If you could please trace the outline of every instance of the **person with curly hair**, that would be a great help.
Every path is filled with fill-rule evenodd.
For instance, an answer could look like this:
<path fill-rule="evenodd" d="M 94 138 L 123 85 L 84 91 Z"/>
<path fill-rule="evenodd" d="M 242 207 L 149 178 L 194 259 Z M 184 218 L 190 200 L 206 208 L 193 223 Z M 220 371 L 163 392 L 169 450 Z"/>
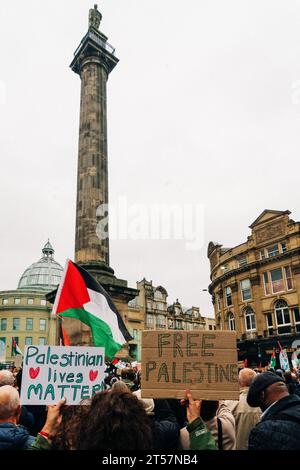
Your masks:
<path fill-rule="evenodd" d="M 151 423 L 146 413 L 142 402 L 129 391 L 110 390 L 101 392 L 95 395 L 92 401 L 87 413 L 82 417 L 74 431 L 74 448 L 77 450 L 147 450 L 152 449 L 152 434 Z"/>

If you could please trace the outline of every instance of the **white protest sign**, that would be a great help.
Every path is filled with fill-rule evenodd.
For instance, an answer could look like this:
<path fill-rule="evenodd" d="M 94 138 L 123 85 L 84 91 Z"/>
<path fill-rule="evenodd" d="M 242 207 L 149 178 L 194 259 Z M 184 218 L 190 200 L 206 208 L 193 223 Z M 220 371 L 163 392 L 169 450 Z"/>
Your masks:
<path fill-rule="evenodd" d="M 285 350 L 281 350 L 279 356 L 281 368 L 286 371 L 290 370 L 289 362 L 286 350 L 284 349 Z"/>
<path fill-rule="evenodd" d="M 40 346 L 30 345 L 25 347 L 23 362 L 23 369 L 21 395 L 21 403 L 25 405 L 42 405 L 54 404 L 64 397 L 67 399 L 66 405 L 78 405 L 82 400 L 90 398 L 100 391 L 104 389 L 105 352 L 104 348 L 92 347 Z"/>

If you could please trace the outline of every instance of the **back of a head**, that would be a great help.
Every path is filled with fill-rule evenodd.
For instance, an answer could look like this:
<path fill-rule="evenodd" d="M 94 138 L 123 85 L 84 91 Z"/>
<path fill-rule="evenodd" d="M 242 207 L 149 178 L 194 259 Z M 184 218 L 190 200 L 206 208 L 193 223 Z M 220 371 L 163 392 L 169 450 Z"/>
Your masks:
<path fill-rule="evenodd" d="M 239 376 L 238 378 L 240 387 L 242 388 L 250 386 L 252 382 L 255 378 L 257 374 L 256 373 L 253 369 L 248 368 L 244 368 L 239 372 Z"/>
<path fill-rule="evenodd" d="M 12 372 L 4 369 L 5 370 L 0 370 L 0 387 L 7 385 L 13 386 L 15 383 L 15 378 Z"/>
<path fill-rule="evenodd" d="M 111 390 L 115 392 L 126 392 L 130 391 L 128 387 L 125 382 L 117 380 L 117 381 L 112 384 L 112 386 Z"/>
<path fill-rule="evenodd" d="M 214 418 L 216 415 L 219 405 L 219 401 L 214 401 L 202 400 L 201 406 L 201 410 L 200 414 L 201 418 L 205 421 L 208 421 Z"/>
<path fill-rule="evenodd" d="M 278 400 L 282 398 L 283 396 L 288 395 L 288 390 L 286 385 L 284 379 L 275 373 L 268 371 L 261 374 L 257 375 L 251 384 L 247 396 L 247 402 L 249 406 L 254 407 L 265 407 L 265 405 L 269 405 Z M 265 392 L 263 397 L 262 392 Z"/>
<path fill-rule="evenodd" d="M 20 400 L 18 392 L 15 388 L 10 385 L 5 385 L 0 388 L 0 421 L 4 422 L 9 419 L 17 416 L 19 412 L 20 408 Z"/>
<path fill-rule="evenodd" d="M 74 440 L 75 450 L 148 450 L 152 448 L 152 435 L 151 422 L 145 411 L 142 403 L 129 391 L 121 391 L 113 390 L 97 393 L 93 399 L 89 411 L 83 418 L 79 424 Z"/>
<path fill-rule="evenodd" d="M 284 378 L 284 374 L 282 370 L 281 369 L 277 369 L 275 372 L 278 376 Z"/>
<path fill-rule="evenodd" d="M 289 383 L 293 381 L 292 376 L 292 375 L 291 371 L 285 371 L 283 375 L 286 382 L 287 383 Z"/>
<path fill-rule="evenodd" d="M 52 441 L 53 449 L 58 450 L 74 450 L 74 436 L 79 425 L 83 417 L 88 413 L 90 404 L 86 402 L 82 401 L 79 405 L 64 406 L 61 410 L 61 420 L 56 433 Z"/>
<path fill-rule="evenodd" d="M 133 369 L 129 368 L 125 368 L 121 370 L 121 375 L 122 379 L 126 379 L 132 381 L 133 383 L 134 379 L 135 381 L 136 375 Z"/>

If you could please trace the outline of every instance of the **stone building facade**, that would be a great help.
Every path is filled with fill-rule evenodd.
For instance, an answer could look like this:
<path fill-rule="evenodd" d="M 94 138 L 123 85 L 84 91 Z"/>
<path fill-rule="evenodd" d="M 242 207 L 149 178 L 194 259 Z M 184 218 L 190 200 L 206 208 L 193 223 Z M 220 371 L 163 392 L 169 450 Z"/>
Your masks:
<path fill-rule="evenodd" d="M 299 312 L 300 292 L 300 223 L 291 220 L 289 211 L 266 210 L 250 225 L 251 233 L 246 242 L 232 248 L 224 248 L 221 244 L 210 242 L 208 248 L 208 256 L 211 268 L 211 283 L 209 287 L 213 302 L 217 329 L 237 331 L 239 357 L 240 361 L 246 359 L 254 364 L 267 363 L 274 349 L 279 352 L 279 342 L 290 354 L 300 343 L 300 316 Z"/>
<path fill-rule="evenodd" d="M 212 318 L 207 318 L 202 316 L 198 307 L 192 307 L 188 309 L 183 308 L 177 299 L 172 305 L 168 305 L 168 294 L 165 288 L 161 286 L 154 286 L 152 281 L 147 281 L 145 278 L 137 283 L 137 288 L 139 293 L 128 305 L 128 328 L 134 340 L 129 343 L 129 350 L 134 358 L 140 361 L 141 349 L 141 338 L 143 330 L 173 329 L 190 331 L 200 329 L 215 330 L 215 320 Z"/>
<path fill-rule="evenodd" d="M 23 354 L 25 345 L 56 345 L 58 340 L 57 333 L 56 318 L 51 316 L 52 305 L 47 300 L 45 295 L 60 283 L 63 271 L 62 266 L 54 260 L 54 249 L 48 240 L 42 250 L 42 258 L 28 267 L 22 275 L 19 281 L 17 289 L 4 291 L 0 292 L 0 362 L 13 362 L 15 358 L 12 354 L 12 338 L 14 338 Z"/>
<path fill-rule="evenodd" d="M 15 358 L 12 353 L 12 338 L 14 338 L 22 353 L 26 345 L 53 345 L 57 344 L 56 331 L 56 318 L 51 315 L 52 306 L 47 301 L 43 293 L 34 291 L 22 292 L 18 290 L 12 290 L 10 291 L 2 291 L 0 294 L 0 342 L 5 346 L 5 354 L 0 362 L 13 362 Z"/>

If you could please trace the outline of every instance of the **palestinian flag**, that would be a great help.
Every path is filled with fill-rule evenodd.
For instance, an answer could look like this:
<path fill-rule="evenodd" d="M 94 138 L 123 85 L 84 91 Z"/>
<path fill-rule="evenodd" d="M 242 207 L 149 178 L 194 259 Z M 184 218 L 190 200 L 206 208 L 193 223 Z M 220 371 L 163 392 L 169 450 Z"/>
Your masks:
<path fill-rule="evenodd" d="M 12 337 L 12 355 L 14 356 L 18 355 L 22 355 L 22 353 L 14 337 Z"/>
<path fill-rule="evenodd" d="M 71 346 L 71 343 L 67 334 L 62 324 L 62 319 L 59 319 L 59 338 L 60 346 Z"/>
<path fill-rule="evenodd" d="M 119 313 L 111 298 L 98 282 L 85 270 L 77 264 L 68 259 L 66 266 L 65 272 L 57 293 L 52 313 L 64 317 L 75 318 L 90 327 L 95 347 L 96 346 L 105 348 L 105 355 L 110 359 L 114 357 L 115 353 L 119 351 L 126 342 L 131 340 L 132 338 L 127 330 Z"/>
<path fill-rule="evenodd" d="M 270 368 L 275 368 L 276 364 L 276 359 L 275 352 L 273 351 L 270 362 Z"/>

